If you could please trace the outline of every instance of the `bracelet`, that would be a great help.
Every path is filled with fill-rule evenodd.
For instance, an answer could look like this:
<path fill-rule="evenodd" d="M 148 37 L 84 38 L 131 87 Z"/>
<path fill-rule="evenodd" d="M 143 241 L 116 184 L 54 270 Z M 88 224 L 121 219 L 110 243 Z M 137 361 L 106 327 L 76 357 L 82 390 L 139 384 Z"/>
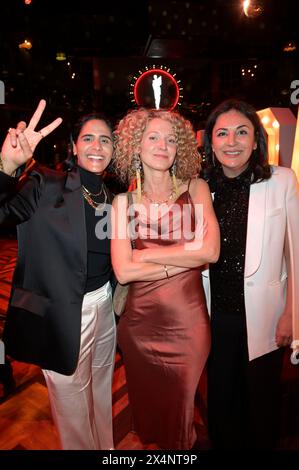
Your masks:
<path fill-rule="evenodd" d="M 169 278 L 168 269 L 166 265 L 164 265 L 165 275 L 166 273 L 166 278 Z"/>
<path fill-rule="evenodd" d="M 0 171 L 5 173 L 4 168 L 3 162 L 2 159 L 2 154 L 0 151 Z M 16 173 L 16 171 L 15 171 L 9 176 L 14 177 L 15 177 Z"/>
<path fill-rule="evenodd" d="M 0 151 L 0 171 L 4 172 L 4 168 L 2 159 L 2 155 Z"/>

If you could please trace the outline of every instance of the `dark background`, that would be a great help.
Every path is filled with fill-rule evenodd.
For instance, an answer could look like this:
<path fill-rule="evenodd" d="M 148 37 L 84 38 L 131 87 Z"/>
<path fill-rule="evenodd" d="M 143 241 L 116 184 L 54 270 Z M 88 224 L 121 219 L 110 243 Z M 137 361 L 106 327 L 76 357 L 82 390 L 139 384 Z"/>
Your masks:
<path fill-rule="evenodd" d="M 247 18 L 243 13 L 241 0 L 152 0 L 126 1 L 100 0 L 96 1 L 82 0 L 79 6 L 70 1 L 32 0 L 31 5 L 25 5 L 24 0 L 11 0 L 1 3 L 0 61 L 0 78 L 5 84 L 5 105 L 0 105 L 0 137 L 5 136 L 6 129 L 22 118 L 28 118 L 41 98 L 45 98 L 48 104 L 43 123 L 59 115 L 65 119 L 63 125 L 41 145 L 38 158 L 50 164 L 65 157 L 70 124 L 80 114 L 102 109 L 115 122 L 131 107 L 130 84 L 138 72 L 146 66 L 164 65 L 170 68 L 182 82 L 183 96 L 179 110 L 192 121 L 196 129 L 203 128 L 206 118 L 212 107 L 225 98 L 233 96 L 247 100 L 259 109 L 271 106 L 290 107 L 296 115 L 298 109 L 290 103 L 290 83 L 299 77 L 298 33 L 299 13 L 298 1 L 292 0 L 268 0 L 254 1 L 263 10 L 259 16 Z M 18 45 L 26 39 L 32 42 L 32 50 L 21 50 Z M 297 49 L 291 52 L 283 51 L 287 42 L 295 42 Z M 55 56 L 58 51 L 65 52 L 67 61 L 58 62 Z M 254 77 L 246 71 L 254 69 Z M 242 68 L 247 72 L 242 75 Z"/>

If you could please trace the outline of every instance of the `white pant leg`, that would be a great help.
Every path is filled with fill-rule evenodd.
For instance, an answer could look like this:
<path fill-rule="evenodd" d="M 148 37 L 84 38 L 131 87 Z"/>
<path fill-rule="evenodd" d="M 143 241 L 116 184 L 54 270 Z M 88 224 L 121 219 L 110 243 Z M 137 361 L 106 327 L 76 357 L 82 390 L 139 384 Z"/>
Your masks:
<path fill-rule="evenodd" d="M 95 425 L 98 435 L 98 441 L 99 449 L 113 449 L 113 434 L 112 411 L 112 385 L 115 360 L 116 338 L 115 319 L 112 307 L 111 292 L 110 284 L 107 289 L 107 298 L 105 303 L 99 305 L 95 335 L 95 340 L 93 344 L 92 367 L 92 390 L 94 410 Z"/>
<path fill-rule="evenodd" d="M 44 375 L 47 383 L 53 418 L 58 429 L 63 449 L 68 450 L 93 450 L 113 448 L 112 427 L 112 380 L 114 365 L 115 341 L 115 327 L 111 301 L 110 285 L 108 284 L 84 296 L 82 308 L 81 335 L 81 344 L 78 365 L 74 374 L 70 376 L 63 375 L 52 371 L 44 370 Z M 106 338 L 106 348 L 102 348 L 104 354 L 103 363 L 107 366 L 101 369 L 101 375 L 94 374 L 93 360 L 98 365 L 101 360 L 100 356 L 95 358 L 95 350 L 99 355 L 102 350 L 98 346 L 102 337 Z M 103 434 L 105 447 L 100 447 L 102 432 Z M 94 396 L 98 397 L 95 407 Z M 109 361 L 107 360 L 108 350 L 110 354 Z M 99 420 L 98 415 L 99 407 L 101 411 Z M 95 380 L 96 384 L 92 384 L 95 376 Z M 99 382 L 103 379 L 103 385 Z"/>

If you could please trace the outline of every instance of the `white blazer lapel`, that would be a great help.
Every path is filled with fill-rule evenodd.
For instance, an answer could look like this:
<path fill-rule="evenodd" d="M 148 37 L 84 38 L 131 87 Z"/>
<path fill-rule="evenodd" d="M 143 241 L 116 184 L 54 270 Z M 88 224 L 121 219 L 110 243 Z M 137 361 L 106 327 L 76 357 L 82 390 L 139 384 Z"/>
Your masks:
<path fill-rule="evenodd" d="M 251 185 L 250 190 L 249 206 L 247 228 L 246 252 L 245 267 L 245 277 L 251 276 L 253 273 L 257 271 L 261 261 L 263 241 L 266 204 L 266 195 L 268 186 L 267 181 Z"/>

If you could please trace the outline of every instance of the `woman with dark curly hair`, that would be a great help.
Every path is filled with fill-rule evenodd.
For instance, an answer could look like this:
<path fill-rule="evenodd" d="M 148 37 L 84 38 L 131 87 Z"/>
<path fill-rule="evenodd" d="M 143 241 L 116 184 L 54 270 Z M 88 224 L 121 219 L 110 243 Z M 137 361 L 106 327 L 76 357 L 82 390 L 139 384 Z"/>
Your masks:
<path fill-rule="evenodd" d="M 192 177 L 198 172 L 200 163 L 195 136 L 190 123 L 177 113 L 163 110 L 138 109 L 127 114 L 120 122 L 116 130 L 115 166 L 120 177 L 129 180 L 136 173 L 137 189 L 131 193 L 117 196 L 113 205 L 114 209 L 112 251 L 112 260 L 115 273 L 120 283 L 130 285 L 126 308 L 120 319 L 118 327 L 118 339 L 125 364 L 129 396 L 133 417 L 133 428 L 139 435 L 143 443 L 153 443 L 162 449 L 190 449 L 196 441 L 194 422 L 194 399 L 199 380 L 210 350 L 210 327 L 200 275 L 200 267 L 208 262 L 216 262 L 219 252 L 219 233 L 207 184 L 203 180 Z"/>
<path fill-rule="evenodd" d="M 280 405 L 279 388 L 283 354 L 282 346 L 290 346 L 293 340 L 299 340 L 298 292 L 299 276 L 298 216 L 299 212 L 298 188 L 295 174 L 291 169 L 269 165 L 264 130 L 255 109 L 247 103 L 231 99 L 222 103 L 212 112 L 207 121 L 205 135 L 206 168 L 204 173 L 214 196 L 214 208 L 219 223 L 221 236 L 221 252 L 218 262 L 209 267 L 209 282 L 204 282 L 207 294 L 211 301 L 211 328 L 212 340 L 208 371 L 208 403 L 210 435 L 214 448 L 227 449 L 260 448 L 274 448 L 276 443 Z"/>

